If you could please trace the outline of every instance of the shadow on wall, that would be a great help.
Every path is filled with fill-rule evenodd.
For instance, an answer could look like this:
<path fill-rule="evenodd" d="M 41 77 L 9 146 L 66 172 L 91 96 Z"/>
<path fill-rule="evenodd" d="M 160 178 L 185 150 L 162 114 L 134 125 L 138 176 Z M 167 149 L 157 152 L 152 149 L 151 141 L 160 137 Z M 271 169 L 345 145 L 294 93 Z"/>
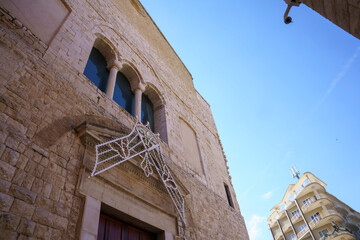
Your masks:
<path fill-rule="evenodd" d="M 129 131 L 131 130 L 123 124 L 119 122 L 106 118 L 97 116 L 85 115 L 81 115 L 77 116 L 67 116 L 60 119 L 54 120 L 51 124 L 37 132 L 34 137 L 35 142 L 40 144 L 45 147 L 49 147 L 53 145 L 65 134 L 70 131 L 74 129 L 84 122 L 89 122 L 110 128 L 120 132 L 124 132 L 124 128 Z"/>

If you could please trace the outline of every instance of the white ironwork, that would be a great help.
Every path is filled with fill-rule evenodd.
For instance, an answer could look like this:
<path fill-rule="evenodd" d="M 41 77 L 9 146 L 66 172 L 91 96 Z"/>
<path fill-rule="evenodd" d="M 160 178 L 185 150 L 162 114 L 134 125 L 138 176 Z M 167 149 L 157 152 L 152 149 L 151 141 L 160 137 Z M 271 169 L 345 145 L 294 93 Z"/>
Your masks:
<path fill-rule="evenodd" d="M 149 127 L 149 122 L 145 127 L 141 122 L 137 122 L 130 133 L 126 136 L 122 137 L 103 143 L 96 145 L 96 161 L 90 177 L 93 177 L 128 160 L 133 158 L 139 156 L 141 160 L 140 166 L 148 178 L 151 175 L 155 169 L 157 173 L 160 177 L 178 212 L 182 221 L 185 225 L 184 200 L 174 179 L 169 169 L 164 160 L 159 139 L 159 134 L 154 134 Z"/>

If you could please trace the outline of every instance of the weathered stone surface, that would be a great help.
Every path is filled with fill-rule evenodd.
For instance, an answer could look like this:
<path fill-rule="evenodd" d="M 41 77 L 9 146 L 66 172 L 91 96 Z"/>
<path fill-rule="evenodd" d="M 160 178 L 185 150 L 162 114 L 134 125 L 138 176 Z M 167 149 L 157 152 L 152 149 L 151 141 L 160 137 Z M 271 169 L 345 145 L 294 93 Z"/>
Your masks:
<path fill-rule="evenodd" d="M 18 232 L 28 236 L 32 235 L 34 232 L 35 227 L 36 223 L 32 221 L 22 218 L 20 222 L 20 224 L 18 228 Z"/>
<path fill-rule="evenodd" d="M 60 230 L 65 231 L 66 231 L 68 223 L 68 220 L 65 218 L 57 215 L 53 215 L 54 218 L 53 223 L 53 227 Z"/>
<path fill-rule="evenodd" d="M 35 193 L 28 190 L 19 186 L 13 185 L 12 186 L 10 190 L 10 191 L 12 195 L 13 196 L 22 200 L 28 203 L 33 204 L 35 201 L 36 195 Z"/>
<path fill-rule="evenodd" d="M 0 236 L 0 240 L 16 240 L 18 235 L 18 233 L 17 232 L 3 229 L 1 232 Z"/>
<path fill-rule="evenodd" d="M 71 13 L 55 34 L 51 44 L 44 44 L 27 25 L 0 8 L 2 34 L 0 48 L 0 104 L 0 203 L 1 211 L 21 220 L 15 231 L 6 232 L 7 238 L 32 239 L 80 239 L 79 232 L 85 228 L 80 216 L 99 216 L 101 201 L 118 211 L 131 215 L 137 214 L 139 220 L 147 219 L 171 230 L 169 236 L 178 234 L 176 213 L 169 197 L 155 173 L 148 179 L 138 167 L 119 166 L 98 177 L 87 179 L 88 171 L 82 167 L 93 168 L 95 142 L 83 140 L 75 129 L 84 122 L 92 123 L 102 129 L 93 136 L 104 141 L 129 132 L 135 120 L 132 116 L 100 90 L 83 74 L 89 55 L 96 39 L 102 39 L 104 45 L 108 44 L 119 61 L 125 59 L 129 63 L 120 70 L 129 80 L 131 85 L 137 85 L 135 78 L 139 75 L 144 85 L 144 92 L 154 104 L 155 126 L 162 140 L 161 144 L 166 162 L 180 184 L 185 197 L 186 216 L 188 223 L 185 230 L 181 226 L 178 238 L 195 239 L 225 239 L 248 240 L 248 235 L 233 190 L 224 155 L 210 107 L 194 88 L 191 75 L 149 17 L 141 12 L 141 5 L 135 5 L 127 0 L 105 0 L 94 8 L 92 1 L 69 1 L 51 0 L 62 4 L 66 2 Z M 180 116 L 193 132 L 192 144 L 197 144 L 199 156 L 196 163 L 184 158 L 185 146 L 188 142 L 180 129 Z M 84 203 L 85 195 L 96 197 L 97 207 L 92 213 L 84 213 Z M 229 207 L 224 189 L 224 183 L 228 185 L 235 202 L 235 208 Z M 98 225 L 89 225 L 90 236 L 95 238 Z M 15 221 L 7 227 L 14 229 Z"/>
<path fill-rule="evenodd" d="M 34 221 L 50 227 L 53 225 L 54 217 L 53 219 L 53 214 L 42 207 L 37 207 L 34 213 L 33 221 L 34 219 Z"/>
<path fill-rule="evenodd" d="M 38 224 L 37 223 L 35 228 L 34 235 L 34 236 L 40 239 L 47 240 L 47 239 L 51 239 L 52 229 L 49 227 L 44 225 Z"/>
<path fill-rule="evenodd" d="M 18 216 L 20 216 L 30 219 L 34 212 L 35 208 L 35 206 L 31 204 L 29 204 L 21 200 L 17 199 L 15 199 L 14 202 L 11 207 L 10 212 Z"/>
<path fill-rule="evenodd" d="M 20 217 L 18 216 L 13 215 L 6 213 L 4 214 L 0 214 L 0 229 L 6 229 L 14 231 L 16 231 L 17 227 L 18 226 L 20 221 Z"/>
<path fill-rule="evenodd" d="M 5 162 L 1 161 L 0 162 L 0 178 L 1 178 L 7 181 L 11 181 L 11 180 L 15 173 L 16 168 Z"/>
<path fill-rule="evenodd" d="M 7 193 L 9 190 L 11 183 L 8 181 L 7 181 L 0 179 L 0 192 Z"/>
<path fill-rule="evenodd" d="M 20 154 L 16 151 L 13 150 L 9 148 L 6 148 L 5 151 L 2 156 L 2 160 L 8 163 L 13 166 L 15 166 L 18 160 Z"/>
<path fill-rule="evenodd" d="M 360 6 L 359 7 L 354 7 L 353 5 L 349 5 L 350 21 L 350 32 L 356 37 L 360 39 Z M 358 2 L 359 6 L 360 4 L 360 3 L 359 4 Z"/>
<path fill-rule="evenodd" d="M 14 200 L 14 198 L 6 194 L 0 192 L 0 210 L 3 211 L 8 212 Z"/>

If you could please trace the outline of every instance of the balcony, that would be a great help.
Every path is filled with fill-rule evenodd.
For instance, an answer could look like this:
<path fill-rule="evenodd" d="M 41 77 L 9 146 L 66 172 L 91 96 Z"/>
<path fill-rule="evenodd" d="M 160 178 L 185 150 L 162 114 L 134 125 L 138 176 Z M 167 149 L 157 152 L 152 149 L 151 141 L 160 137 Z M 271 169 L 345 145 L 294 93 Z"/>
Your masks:
<path fill-rule="evenodd" d="M 311 207 L 311 205 L 317 201 L 314 197 L 312 197 L 310 198 L 311 202 L 307 202 L 301 207 L 303 208 L 301 208 L 304 213 L 308 211 L 307 210 Z"/>
<path fill-rule="evenodd" d="M 311 199 L 311 203 L 308 203 L 308 202 L 301 207 L 303 208 L 301 208 L 304 214 L 305 214 L 313 210 L 322 206 L 322 205 L 327 206 L 332 206 L 332 202 L 328 197 L 327 195 L 323 194 L 318 194 L 317 198 L 313 197 L 309 198 Z"/>
<path fill-rule="evenodd" d="M 288 221 L 287 224 L 286 222 L 282 228 L 284 233 L 288 232 L 291 228 L 291 225 Z"/>
<path fill-rule="evenodd" d="M 321 221 L 322 217 L 320 215 L 316 217 L 309 222 L 309 225 L 311 229 L 314 229 L 317 224 Z"/>
<path fill-rule="evenodd" d="M 307 226 L 301 230 L 297 235 L 297 238 L 300 239 L 309 231 L 309 229 Z"/>
<path fill-rule="evenodd" d="M 274 235 L 274 239 L 277 240 L 283 240 L 284 239 L 282 234 L 280 231 L 275 234 Z"/>
<path fill-rule="evenodd" d="M 334 221 L 339 223 L 343 223 L 344 221 L 344 220 L 341 215 L 337 212 L 333 210 L 328 210 L 328 213 L 323 213 L 309 222 L 309 226 L 310 226 L 312 230 L 319 228 L 329 223 L 331 223 L 331 221 Z"/>
<path fill-rule="evenodd" d="M 291 217 L 292 224 L 293 223 L 294 224 L 300 220 L 301 219 L 302 219 L 300 214 L 297 214 Z"/>
<path fill-rule="evenodd" d="M 348 216 L 347 217 L 351 220 L 356 223 L 360 223 L 360 216 L 359 216 L 352 212 L 349 212 Z"/>
<path fill-rule="evenodd" d="M 329 236 L 325 238 L 321 238 L 320 240 L 325 240 L 323 239 L 330 240 L 356 240 L 355 236 L 354 235 L 349 233 L 350 232 L 341 232 L 339 233 L 334 234 L 336 235 Z"/>

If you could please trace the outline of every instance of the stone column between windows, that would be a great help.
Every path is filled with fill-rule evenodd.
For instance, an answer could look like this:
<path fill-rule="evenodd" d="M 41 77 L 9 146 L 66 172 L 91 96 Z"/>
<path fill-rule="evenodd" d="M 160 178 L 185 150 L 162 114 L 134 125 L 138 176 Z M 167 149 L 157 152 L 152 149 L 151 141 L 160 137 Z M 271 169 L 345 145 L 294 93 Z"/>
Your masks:
<path fill-rule="evenodd" d="M 293 224 L 290 217 L 289 216 L 288 212 L 287 211 L 286 209 L 285 212 L 285 213 L 290 224 L 293 231 L 296 236 L 297 234 L 297 233 Z"/>
<path fill-rule="evenodd" d="M 316 240 L 315 236 L 314 236 L 309 224 L 306 219 L 306 218 L 301 209 L 296 199 L 294 199 L 294 201 L 304 221 L 306 225 L 307 226 L 311 236 L 313 240 Z"/>
<path fill-rule="evenodd" d="M 269 228 L 273 238 L 275 240 L 275 237 L 271 227 L 269 223 Z"/>
<path fill-rule="evenodd" d="M 286 239 L 286 237 L 284 233 L 281 225 L 279 221 L 280 220 L 276 220 L 279 228 L 281 232 L 284 239 Z"/>
<path fill-rule="evenodd" d="M 137 117 L 140 122 L 141 122 L 141 110 L 142 98 L 142 94 L 145 90 L 145 86 L 141 83 L 140 82 L 136 88 L 135 87 L 134 93 L 135 97 L 134 112 L 134 116 Z"/>
<path fill-rule="evenodd" d="M 118 71 L 122 68 L 122 64 L 117 60 L 113 60 L 109 62 L 108 67 L 110 70 L 110 72 L 107 84 L 106 93 L 107 96 L 112 99 L 113 98 L 114 90 L 116 82 L 116 79 Z"/>
<path fill-rule="evenodd" d="M 313 189 L 314 194 L 318 201 L 320 198 L 320 196 L 317 190 L 315 189 Z"/>

